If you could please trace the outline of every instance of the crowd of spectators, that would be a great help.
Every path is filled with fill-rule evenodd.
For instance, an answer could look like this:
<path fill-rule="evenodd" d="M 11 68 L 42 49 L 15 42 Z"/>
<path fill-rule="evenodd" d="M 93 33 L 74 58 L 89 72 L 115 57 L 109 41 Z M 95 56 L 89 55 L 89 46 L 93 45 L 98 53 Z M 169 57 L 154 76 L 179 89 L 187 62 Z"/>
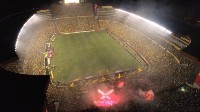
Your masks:
<path fill-rule="evenodd" d="M 16 73 L 22 73 L 23 74 L 22 70 L 23 72 L 22 67 L 20 61 L 17 59 L 12 59 L 10 60 L 9 60 L 5 62 L 0 63 L 0 67 L 6 69 L 4 70 L 10 71 Z"/>
<path fill-rule="evenodd" d="M 83 17 L 78 16 L 76 17 L 72 17 L 58 18 L 54 20 L 57 28 L 59 32 L 69 33 L 72 32 L 89 31 L 94 30 L 98 30 L 98 23 L 95 17 L 93 16 L 81 16 Z"/>
<path fill-rule="evenodd" d="M 54 33 L 67 33 L 84 31 L 99 30 L 99 28 L 97 20 L 94 15 L 93 12 L 92 4 L 88 3 L 83 3 L 85 4 L 72 4 L 68 5 L 68 4 L 63 5 L 61 4 L 59 5 L 53 4 L 50 10 L 45 10 L 39 11 L 35 14 L 25 23 L 20 32 L 18 36 L 17 43 L 18 43 L 16 49 L 17 54 L 19 57 L 19 62 L 18 62 L 20 67 L 14 68 L 10 66 L 15 66 L 15 63 L 14 65 L 10 63 L 11 64 L 4 65 L 5 67 L 3 68 L 12 68 L 13 70 L 19 68 L 18 71 L 19 73 L 36 75 L 37 74 L 46 74 L 45 72 L 44 59 L 45 48 L 46 44 Z"/>
<path fill-rule="evenodd" d="M 22 28 L 19 34 L 18 39 L 18 43 L 16 51 L 17 55 L 18 53 L 19 60 L 19 64 L 21 67 L 21 69 L 19 73 L 35 75 L 42 75 L 47 73 L 45 73 L 44 58 L 45 46 L 49 39 L 56 31 L 52 19 L 51 21 L 51 17 L 45 16 L 41 16 L 41 14 L 34 14 L 25 24 Z"/>
<path fill-rule="evenodd" d="M 126 83 L 129 90 L 137 90 L 136 83 L 134 79 L 137 75 L 141 80 L 148 80 L 147 82 L 152 86 L 144 87 L 144 88 L 153 90 L 158 97 L 153 103 L 149 108 L 140 108 L 149 110 L 153 105 L 153 108 L 165 111 L 174 111 L 170 108 L 180 108 L 187 104 L 183 99 L 186 99 L 188 94 L 190 96 L 189 101 L 199 97 L 191 97 L 196 94 L 194 90 L 187 89 L 191 91 L 186 94 L 179 93 L 175 91 L 169 93 L 169 89 L 174 88 L 178 88 L 185 83 L 191 74 L 197 74 L 193 69 L 200 67 L 191 59 L 183 55 L 180 50 L 179 43 L 175 43 L 178 39 L 162 31 L 157 29 L 153 26 L 149 26 L 149 24 L 143 21 L 133 17 L 126 13 L 115 11 L 117 10 L 105 11 L 99 11 L 98 20 L 93 14 L 92 5 L 88 3 L 83 4 L 66 4 L 62 6 L 53 5 L 51 10 L 53 18 L 46 16 L 46 17 L 34 15 L 35 17 L 30 22 L 25 25 L 20 33 L 18 41 L 22 44 L 18 47 L 17 52 L 19 52 L 19 61 L 15 62 L 21 66 L 17 67 L 19 73 L 35 75 L 39 74 L 40 75 L 45 74 L 44 56 L 46 43 L 48 43 L 53 34 L 61 32 L 66 33 L 95 30 L 104 29 L 118 42 L 129 51 L 134 50 L 142 56 L 148 64 L 148 69 L 138 73 L 134 72 L 123 76 L 123 79 Z M 48 88 L 47 94 L 48 104 L 55 102 L 56 106 L 59 111 L 75 111 L 86 110 L 89 108 L 94 108 L 93 102 L 85 100 L 90 92 L 91 87 L 94 88 L 101 83 L 114 84 L 116 80 L 112 75 L 107 75 L 105 76 L 92 77 L 90 78 L 72 82 L 68 84 L 52 83 Z M 130 106 L 126 106 L 119 108 L 122 110 L 128 110 Z M 8 68 L 17 65 L 11 63 L 5 66 Z M 172 106 L 171 102 L 178 104 L 176 106 Z M 129 96 L 129 91 L 123 94 Z M 140 104 L 136 105 L 136 109 L 140 107 Z M 138 85 L 145 85 L 144 82 Z M 182 100 L 177 103 L 177 99 Z M 179 95 L 183 98 L 178 97 Z"/>
<path fill-rule="evenodd" d="M 116 10 L 118 9 L 113 9 L 113 11 L 107 11 L 106 13 L 102 13 L 102 11 L 97 11 L 97 13 L 100 19 L 103 20 L 109 20 L 107 19 L 113 20 L 113 19 L 122 23 L 128 26 L 133 27 L 137 30 L 138 30 L 143 33 L 149 35 L 159 37 L 161 39 L 162 39 L 169 44 L 170 44 L 177 49 L 182 49 L 188 46 L 188 44 L 184 42 L 187 42 L 182 40 L 186 38 L 181 39 L 173 35 L 166 35 L 165 30 L 164 30 L 161 28 L 156 27 L 155 25 L 151 23 L 146 21 L 135 15 L 131 15 L 130 13 L 126 13 L 121 11 Z M 154 33 L 155 32 L 157 33 Z"/>
<path fill-rule="evenodd" d="M 58 18 L 63 17 L 68 17 L 83 16 L 89 16 L 94 15 L 93 8 L 91 3 L 82 3 L 78 4 L 53 4 L 51 7 L 52 15 L 57 18 L 58 16 Z"/>
<path fill-rule="evenodd" d="M 37 14 L 34 14 L 24 25 L 20 31 L 18 37 L 17 42 L 19 43 L 15 46 L 17 46 L 16 51 L 18 55 L 19 56 L 23 56 L 27 49 L 27 47 L 31 42 L 33 38 L 34 38 L 38 31 L 49 28 L 54 28 L 53 22 L 52 22 L 51 18 L 45 19 L 47 18 L 44 18 Z"/>
<path fill-rule="evenodd" d="M 165 48 L 167 44 L 163 44 L 163 45 L 141 33 L 133 28 L 120 23 L 116 21 L 102 20 L 99 20 L 100 28 L 104 29 L 109 30 L 110 35 L 117 39 L 120 38 L 126 41 L 146 59 L 150 65 L 148 70 L 143 71 L 139 74 L 143 79 L 147 79 L 154 83 L 151 87 L 154 91 L 159 93 L 158 99 L 151 104 L 138 103 L 134 103 L 125 108 L 119 108 L 125 111 L 135 109 L 147 111 L 145 110 L 161 110 L 168 111 L 178 107 L 183 107 L 186 102 L 182 101 L 183 102 L 179 102 L 173 101 L 178 105 L 176 106 L 168 105 L 166 106 L 165 103 L 171 102 L 169 98 L 173 97 L 169 97 L 165 99 L 163 94 L 158 92 L 163 91 L 167 91 L 167 89 L 176 87 L 182 85 L 187 79 L 189 74 L 191 74 L 191 70 L 194 65 L 189 59 L 183 56 L 178 57 L 176 53 L 172 57 L 172 53 Z M 95 109 L 95 105 L 90 102 L 89 105 L 86 99 L 85 95 L 89 94 L 87 89 L 92 86 L 97 82 L 101 82 L 99 81 L 103 78 L 99 77 L 95 79 L 85 80 L 81 80 L 75 83 L 72 83 L 67 86 L 51 86 L 48 91 L 49 99 L 54 98 L 48 101 L 59 101 L 58 110 L 61 111 L 81 111 L 91 109 Z M 185 68 L 182 68 L 174 57 L 176 55 L 181 63 L 189 63 L 189 67 Z M 192 95 L 197 94 L 193 92 L 183 96 L 185 99 L 187 95 Z M 135 86 L 133 82 L 128 84 L 132 87 Z M 174 95 L 182 93 L 173 92 Z M 130 75 L 127 79 L 133 79 Z M 123 94 L 126 96 L 129 96 L 128 91 L 127 94 Z M 194 97 L 191 97 L 190 100 L 193 100 Z M 114 81 L 113 79 L 108 81 Z M 117 41 L 120 42 L 120 39 Z M 174 97 L 181 98 L 176 96 Z M 162 99 L 164 99 L 164 103 Z M 157 102 L 157 104 L 153 103 Z M 166 108 L 170 107 L 172 108 Z"/>
<path fill-rule="evenodd" d="M 112 74 L 107 74 L 109 75 L 103 76 L 93 77 L 88 79 L 80 80 L 72 82 L 66 85 L 60 84 L 55 85 L 57 86 L 50 86 L 47 93 L 48 101 L 48 105 L 52 102 L 57 102 L 57 111 L 89 111 L 93 110 L 98 111 L 103 111 L 107 110 L 114 111 L 186 111 L 184 112 L 191 111 L 199 111 L 200 109 L 198 105 L 199 99 L 198 99 L 200 91 L 192 89 L 187 86 L 182 86 L 162 91 L 157 91 L 157 92 L 153 89 L 154 83 L 148 80 L 148 78 L 144 78 L 140 76 L 145 74 L 136 73 L 128 76 L 127 74 L 122 75 L 122 78 L 118 79 Z M 95 96 L 94 94 L 98 94 L 97 90 L 99 89 L 100 85 L 107 87 L 113 88 L 115 92 L 114 92 L 120 99 L 120 103 L 110 108 L 106 108 L 96 107 L 94 102 Z M 154 99 L 151 101 L 147 101 L 139 96 L 138 91 L 145 91 L 150 90 L 152 89 L 155 95 Z M 123 88 L 117 88 L 117 81 L 125 81 Z"/>
<path fill-rule="evenodd" d="M 97 20 L 93 14 L 92 4 L 88 3 L 83 3 L 85 4 L 57 5 L 52 5 L 51 10 L 47 10 L 39 11 L 35 14 L 25 23 L 20 32 L 18 38 L 18 44 L 16 50 L 17 53 L 19 57 L 19 62 L 18 62 L 20 66 L 20 71 L 18 68 L 18 72 L 25 74 L 30 74 L 34 75 L 39 74 L 46 74 L 45 71 L 44 59 L 45 49 L 46 43 L 48 43 L 50 38 L 56 33 L 67 33 L 85 31 L 98 30 L 99 28 Z M 8 63 L 7 68 L 11 67 L 14 64 L 9 64 Z M 13 66 L 12 69 L 14 70 Z"/>
<path fill-rule="evenodd" d="M 154 83 L 155 81 L 155 85 L 159 85 L 157 90 L 162 89 L 166 89 L 169 87 L 174 87 L 185 83 L 192 73 L 193 74 L 198 74 L 191 71 L 196 67 L 198 67 L 191 59 L 180 54 L 180 51 L 174 48 L 172 50 L 172 47 L 169 49 L 170 44 L 167 45 L 167 43 L 158 37 L 151 38 L 154 36 L 141 33 L 132 26 L 132 27 L 128 26 L 116 21 L 112 20 L 99 20 L 100 28 L 104 28 L 117 35 L 124 40 L 125 40 L 138 52 L 145 58 L 150 65 L 149 66 L 149 71 L 143 76 L 149 77 Z M 189 65 L 186 67 L 181 66 L 181 63 L 186 63 Z"/>
<path fill-rule="evenodd" d="M 108 74 L 103 76 L 91 77 L 90 78 L 76 81 L 72 81 L 72 82 L 68 84 L 64 84 L 58 83 L 54 86 L 50 86 L 48 89 L 47 96 L 49 100 L 48 101 L 49 105 L 52 102 L 56 101 L 59 102 L 58 110 L 61 111 L 83 111 L 89 109 L 91 109 L 95 107 L 94 102 L 94 96 L 91 94 L 96 94 L 98 89 L 99 85 L 109 86 L 112 88 L 112 87 L 117 88 L 117 80 L 130 82 L 126 84 L 128 85 L 127 86 L 133 85 L 135 82 L 132 80 L 134 76 L 134 74 L 138 74 L 136 72 L 132 74 L 126 74 L 126 73 L 122 75 L 122 78 L 118 78 L 117 75 L 118 74 Z M 124 90 L 120 90 L 115 93 L 123 91 L 125 95 L 124 96 L 124 97 L 128 97 L 128 95 Z"/>
<path fill-rule="evenodd" d="M 41 30 L 36 33 L 35 36 L 32 41 L 27 48 L 29 50 L 27 50 L 25 55 L 24 57 L 23 64 L 22 64 L 26 74 L 39 75 L 47 74 L 45 72 L 44 58 L 45 48 L 46 43 L 48 42 L 50 37 L 53 35 L 54 31 L 55 30 L 49 29 L 44 29 L 46 30 Z"/>

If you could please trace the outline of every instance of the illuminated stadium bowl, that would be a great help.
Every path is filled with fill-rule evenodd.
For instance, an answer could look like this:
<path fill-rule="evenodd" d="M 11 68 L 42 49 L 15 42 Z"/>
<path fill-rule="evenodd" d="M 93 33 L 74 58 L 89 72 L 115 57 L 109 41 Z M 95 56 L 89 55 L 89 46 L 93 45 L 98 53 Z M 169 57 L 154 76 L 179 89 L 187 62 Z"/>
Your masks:
<path fill-rule="evenodd" d="M 166 28 L 154 22 L 129 12 L 109 6 L 101 6 L 95 7 L 90 3 L 78 3 L 78 1 L 66 0 L 64 4 L 52 4 L 50 8 L 46 10 L 41 10 L 28 19 L 19 32 L 15 48 L 21 62 L 22 69 L 20 73 L 35 75 L 51 75 L 51 85 L 50 85 L 47 93 L 48 103 L 55 101 L 59 106 L 56 108 L 60 111 L 79 111 L 93 108 L 121 110 L 125 107 L 132 109 L 132 105 L 127 102 L 133 102 L 138 106 L 141 102 L 146 105 L 151 104 L 155 99 L 157 93 L 176 86 L 174 80 L 162 81 L 163 77 L 166 79 L 170 79 L 178 74 L 177 70 L 181 71 L 181 78 L 178 84 L 184 83 L 186 78 L 193 72 L 192 69 L 198 67 L 190 58 L 183 55 L 181 50 L 188 46 L 191 42 L 189 38 L 179 37 L 172 35 L 172 32 Z M 188 64 L 182 70 L 183 64 Z"/>

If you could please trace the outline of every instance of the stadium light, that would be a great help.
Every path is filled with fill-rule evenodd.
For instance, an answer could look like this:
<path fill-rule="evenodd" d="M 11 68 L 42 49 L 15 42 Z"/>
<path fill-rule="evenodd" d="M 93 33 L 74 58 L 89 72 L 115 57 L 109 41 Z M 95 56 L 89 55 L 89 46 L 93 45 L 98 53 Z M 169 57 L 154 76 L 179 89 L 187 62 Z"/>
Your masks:
<path fill-rule="evenodd" d="M 159 28 L 160 30 L 165 32 L 171 35 L 173 33 L 171 31 L 156 23 L 142 17 L 132 13 L 125 11 L 121 9 L 116 9 L 121 12 L 127 13 L 133 16 L 146 22 L 150 24 L 155 27 Z"/>
<path fill-rule="evenodd" d="M 79 3 L 79 0 L 64 0 L 64 3 Z"/>

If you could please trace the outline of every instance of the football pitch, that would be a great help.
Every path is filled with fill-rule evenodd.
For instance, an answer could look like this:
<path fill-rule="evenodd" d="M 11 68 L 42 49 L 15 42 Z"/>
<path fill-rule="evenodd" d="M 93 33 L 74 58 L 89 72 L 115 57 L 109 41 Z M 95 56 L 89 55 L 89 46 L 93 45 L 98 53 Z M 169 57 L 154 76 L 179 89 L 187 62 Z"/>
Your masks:
<path fill-rule="evenodd" d="M 51 65 L 55 65 L 55 69 L 53 70 L 54 78 L 53 80 L 65 82 L 69 82 L 73 80 L 78 79 L 84 78 L 90 76 L 95 76 L 108 72 L 108 73 L 112 73 L 118 70 L 131 70 L 139 68 L 137 67 L 143 68 L 143 65 L 142 65 L 128 52 L 110 36 L 110 35 L 103 31 L 99 31 L 101 32 L 86 32 L 82 33 L 66 34 L 57 35 L 55 38 L 54 42 L 52 42 L 52 46 L 54 49 L 54 56 L 51 61 Z"/>

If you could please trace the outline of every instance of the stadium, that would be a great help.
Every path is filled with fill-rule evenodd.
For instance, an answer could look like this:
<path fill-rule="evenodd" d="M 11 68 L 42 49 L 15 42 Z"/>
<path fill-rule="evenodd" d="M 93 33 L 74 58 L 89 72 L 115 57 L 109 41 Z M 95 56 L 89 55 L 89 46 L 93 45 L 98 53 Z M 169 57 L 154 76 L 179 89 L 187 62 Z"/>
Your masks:
<path fill-rule="evenodd" d="M 134 14 L 121 9 L 115 8 L 111 6 L 100 6 L 91 3 L 86 0 L 75 1 L 71 0 L 66 0 L 65 2 L 56 4 L 51 4 L 49 8 L 45 10 L 40 10 L 29 18 L 24 24 L 19 33 L 16 41 L 15 48 L 16 53 L 20 59 L 10 63 L 0 65 L 7 70 L 21 74 L 34 75 L 49 75 L 51 80 L 47 90 L 47 110 L 51 112 L 55 111 L 59 112 L 72 111 L 158 111 L 189 111 L 198 109 L 193 109 L 191 105 L 197 107 L 199 100 L 196 91 L 185 84 L 192 75 L 197 75 L 200 69 L 199 62 L 192 57 L 181 51 L 191 44 L 191 38 L 184 36 L 177 36 L 167 29 L 154 22 Z M 197 88 L 200 83 L 195 82 Z M 194 99 L 197 101 L 189 102 Z M 189 85 L 193 87 L 195 85 Z M 190 102 L 190 105 L 186 105 Z"/>

